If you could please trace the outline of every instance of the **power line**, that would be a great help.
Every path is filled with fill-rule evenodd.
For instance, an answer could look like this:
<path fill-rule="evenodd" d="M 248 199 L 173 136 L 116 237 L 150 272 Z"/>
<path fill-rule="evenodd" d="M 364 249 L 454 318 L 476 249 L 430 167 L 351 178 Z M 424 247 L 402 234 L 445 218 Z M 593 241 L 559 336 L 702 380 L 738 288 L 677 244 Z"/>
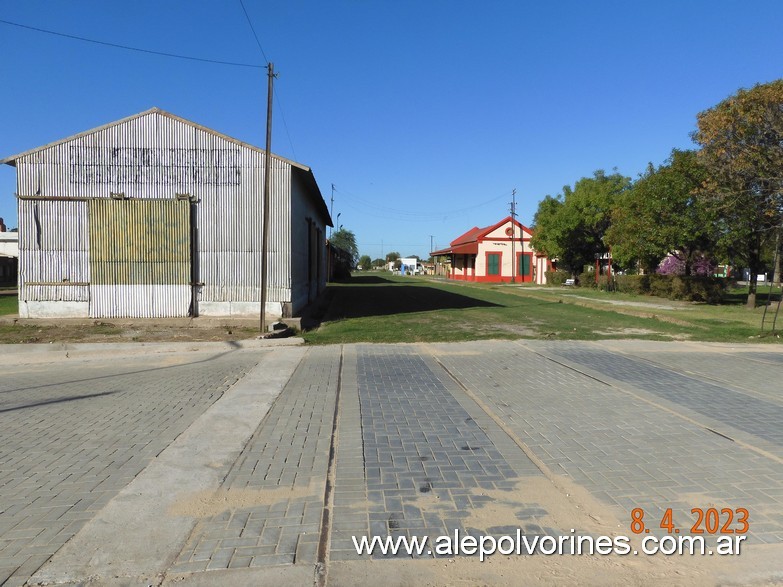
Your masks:
<path fill-rule="evenodd" d="M 260 69 L 265 68 L 265 66 L 244 63 L 224 61 L 177 54 L 141 48 L 87 38 L 79 36 L 40 28 L 0 19 L 0 23 L 21 28 L 52 35 L 115 48 L 160 56 L 201 62 L 219 65 Z"/>
<path fill-rule="evenodd" d="M 417 211 L 397 209 L 373 203 L 344 190 L 335 190 L 349 196 L 355 201 L 345 198 L 344 203 L 364 214 L 370 216 L 382 218 L 388 218 L 388 215 L 395 215 L 407 221 L 415 221 L 426 222 L 438 220 L 444 220 L 458 216 L 464 213 L 490 204 L 508 196 L 509 192 L 507 191 L 497 196 L 485 201 L 462 208 L 445 210 L 443 213 L 425 213 Z M 381 214 L 376 214 L 362 210 L 360 206 L 365 206 L 379 211 Z"/>
<path fill-rule="evenodd" d="M 282 107 L 281 101 L 276 90 L 275 89 L 274 94 L 283 124 L 293 155 L 293 159 L 298 162 L 298 158 L 293 144 L 284 113 Z"/>
<path fill-rule="evenodd" d="M 279 96 L 276 90 L 273 90 L 274 95 L 283 124 L 292 152 L 294 160 L 298 160 L 288 127 L 287 123 Z M 243 11 L 261 53 L 266 63 L 270 63 L 264 51 L 254 27 L 244 4 L 243 0 L 239 0 Z"/>
<path fill-rule="evenodd" d="M 426 243 L 403 243 L 385 242 L 380 243 L 357 243 L 357 245 L 368 246 L 388 246 L 399 247 L 406 246 L 410 247 L 421 246 L 426 248 Z"/>
<path fill-rule="evenodd" d="M 269 62 L 261 45 L 260 41 L 247 11 L 244 4 L 243 0 L 239 0 L 242 8 L 255 39 L 257 44 L 266 63 L 268 64 Z"/>

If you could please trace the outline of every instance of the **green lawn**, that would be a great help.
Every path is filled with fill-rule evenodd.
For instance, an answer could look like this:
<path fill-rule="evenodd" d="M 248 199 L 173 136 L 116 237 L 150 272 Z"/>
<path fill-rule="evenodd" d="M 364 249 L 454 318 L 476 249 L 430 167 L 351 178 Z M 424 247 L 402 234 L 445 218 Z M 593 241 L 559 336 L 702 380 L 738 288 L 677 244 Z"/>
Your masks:
<path fill-rule="evenodd" d="M 372 275 L 355 277 L 346 283 L 329 285 L 331 304 L 322 317 L 320 328 L 303 333 L 307 342 L 315 344 L 355 342 L 425 342 L 528 338 L 569 340 L 593 340 L 610 338 L 638 338 L 659 340 L 746 341 L 776 341 L 772 336 L 759 337 L 763 307 L 750 312 L 738 304 L 715 306 L 677 302 L 656 298 L 602 292 L 578 288 L 536 288 L 481 284 L 459 284 L 420 278 Z M 612 304 L 608 301 L 620 302 L 624 305 Z M 783 315 L 779 324 L 783 329 Z"/>
<path fill-rule="evenodd" d="M 9 294 L 0 294 L 0 315 L 16 314 L 18 310 L 18 296 Z"/>
<path fill-rule="evenodd" d="M 462 284 L 419 277 L 395 277 L 382 274 L 356 276 L 346 283 L 329 285 L 328 296 L 332 299 L 321 317 L 321 326 L 303 333 L 305 340 L 312 344 L 363 342 L 438 342 L 489 339 L 517 339 L 590 340 L 627 338 L 661 340 L 683 340 L 737 342 L 779 342 L 779 338 L 770 332 L 780 290 L 773 291 L 773 304 L 768 307 L 764 334 L 760 329 L 764 306 L 748 311 L 744 306 L 744 289 L 729 291 L 726 304 L 717 306 L 673 301 L 655 297 L 603 292 L 575 287 L 541 288 L 483 284 Z M 44 336 L 40 326 L 12 324 L 0 325 L 0 337 L 7 342 L 36 342 Z M 0 295 L 0 316 L 18 312 L 16 295 Z M 50 327 L 45 330 L 48 337 L 58 340 L 64 336 Z M 97 333 L 122 338 L 122 329 L 114 328 L 111 332 Z M 783 331 L 783 311 L 776 325 L 778 332 Z M 766 303 L 766 292 L 759 291 L 758 303 Z"/>

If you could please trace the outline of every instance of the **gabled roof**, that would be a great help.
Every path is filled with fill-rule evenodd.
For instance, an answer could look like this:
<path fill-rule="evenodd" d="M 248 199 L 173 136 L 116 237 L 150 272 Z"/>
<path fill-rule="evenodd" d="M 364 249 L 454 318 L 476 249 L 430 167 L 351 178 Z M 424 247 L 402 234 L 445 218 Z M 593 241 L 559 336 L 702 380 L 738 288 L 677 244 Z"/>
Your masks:
<path fill-rule="evenodd" d="M 264 154 L 264 150 L 199 124 L 156 107 L 153 107 L 147 110 L 73 135 L 23 152 L 0 160 L 0 164 L 14 165 L 17 160 L 43 150 L 117 126 L 151 114 L 157 114 L 188 125 L 207 133 L 248 149 Z M 273 157 L 304 170 L 310 171 L 309 167 L 274 154 Z"/>
<path fill-rule="evenodd" d="M 87 130 L 53 142 L 0 160 L 0 164 L 7 164 L 15 167 L 18 160 L 43 150 L 108 129 L 151 114 L 156 114 L 183 123 L 237 145 L 264 154 L 265 150 L 244 142 L 158 108 L 154 107 L 145 111 L 98 127 Z M 271 156 L 290 165 L 294 171 L 300 174 L 310 189 L 318 195 L 314 199 L 319 210 L 324 216 L 327 226 L 333 226 L 327 207 L 310 167 L 271 153 Z"/>
<path fill-rule="evenodd" d="M 448 248 L 432 252 L 431 251 L 431 256 L 437 256 L 451 254 L 478 254 L 478 242 L 473 242 L 460 245 L 456 245 Z"/>
<path fill-rule="evenodd" d="M 462 235 L 450 242 L 450 244 L 452 247 L 468 243 L 477 241 L 477 235 L 481 233 L 485 229 L 474 227 Z"/>
<path fill-rule="evenodd" d="M 452 254 L 478 254 L 478 242 L 483 240 L 488 234 L 512 220 L 512 216 L 507 217 L 493 225 L 483 228 L 474 227 L 452 241 L 449 248 L 431 252 L 432 256 Z M 531 230 L 514 219 L 513 222 L 525 233 L 532 234 Z"/>
<path fill-rule="evenodd" d="M 511 216 L 507 216 L 507 217 L 493 225 L 488 227 L 481 230 L 477 236 L 476 240 L 480 240 L 484 238 L 499 227 L 513 220 Z M 513 221 L 515 225 L 519 226 L 523 233 L 526 232 L 532 235 L 532 231 L 527 227 L 523 225 L 518 221 L 514 219 Z"/>

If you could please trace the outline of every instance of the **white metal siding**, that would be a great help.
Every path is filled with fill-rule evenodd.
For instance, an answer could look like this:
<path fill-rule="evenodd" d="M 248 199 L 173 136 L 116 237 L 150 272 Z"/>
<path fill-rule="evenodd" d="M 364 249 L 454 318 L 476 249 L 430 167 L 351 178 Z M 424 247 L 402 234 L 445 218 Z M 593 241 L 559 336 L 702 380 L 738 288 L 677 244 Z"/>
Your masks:
<path fill-rule="evenodd" d="M 40 201 L 20 200 L 19 205 L 19 279 L 20 301 L 70 301 L 89 302 L 89 282 L 88 221 L 86 202 L 70 201 Z"/>
<path fill-rule="evenodd" d="M 292 214 L 291 236 L 292 274 L 292 294 L 293 310 L 295 314 L 310 301 L 312 301 L 325 286 L 326 282 L 325 241 L 326 226 L 323 216 L 307 193 L 307 189 L 295 175 L 292 184 L 291 204 Z M 313 247 L 320 270 L 317 265 L 310 276 L 308 243 Z M 308 230 L 312 230 L 312 236 L 308 239 Z M 316 236 L 320 230 L 320 239 Z"/>
<path fill-rule="evenodd" d="M 260 281 L 261 216 L 265 153 L 160 112 L 153 111 L 25 155 L 16 160 L 20 201 L 20 300 L 89 300 L 88 286 L 44 285 L 30 286 L 25 283 L 89 282 L 89 262 L 86 199 L 110 197 L 112 192 L 125 194 L 127 198 L 175 198 L 178 193 L 188 193 L 196 200 L 197 280 L 203 283 L 196 299 L 206 302 L 258 302 Z M 269 302 L 291 302 L 291 163 L 273 157 L 271 177 L 268 294 Z M 127 299 L 128 306 L 114 311 L 140 316 L 139 300 Z M 36 246 L 34 211 L 38 213 L 45 241 L 41 247 Z M 50 201 L 54 198 L 81 201 Z"/>

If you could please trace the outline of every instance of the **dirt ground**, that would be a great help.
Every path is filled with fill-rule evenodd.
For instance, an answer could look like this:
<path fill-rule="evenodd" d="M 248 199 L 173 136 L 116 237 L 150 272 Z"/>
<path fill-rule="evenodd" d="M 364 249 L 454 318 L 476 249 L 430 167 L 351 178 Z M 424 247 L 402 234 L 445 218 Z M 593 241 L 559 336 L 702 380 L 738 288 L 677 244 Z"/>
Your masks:
<path fill-rule="evenodd" d="M 41 343 L 64 343 L 81 342 L 85 343 L 106 342 L 165 342 L 188 341 L 198 342 L 246 340 L 259 337 L 259 319 L 237 318 L 185 318 L 148 320 L 110 319 L 93 320 L 89 319 L 20 319 L 14 316 L 5 316 L 0 319 L 0 343 L 12 344 Z"/>

